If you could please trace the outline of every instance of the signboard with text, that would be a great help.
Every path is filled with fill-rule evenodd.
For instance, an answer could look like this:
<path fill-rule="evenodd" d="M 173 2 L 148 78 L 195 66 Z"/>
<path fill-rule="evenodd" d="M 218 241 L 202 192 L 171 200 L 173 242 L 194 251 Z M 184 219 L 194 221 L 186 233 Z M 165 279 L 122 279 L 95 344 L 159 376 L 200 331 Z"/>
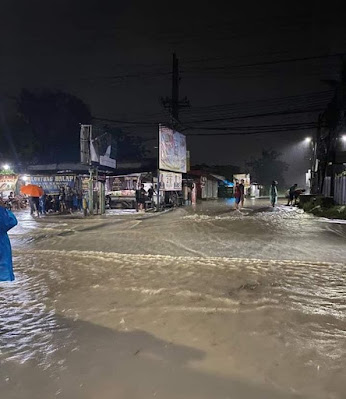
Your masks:
<path fill-rule="evenodd" d="M 91 125 L 81 125 L 80 136 L 80 153 L 81 163 L 90 165 L 93 164 L 97 164 L 108 167 L 114 169 L 116 168 L 116 144 L 111 134 L 104 132 L 100 134 L 96 135 Z"/>
<path fill-rule="evenodd" d="M 160 190 L 169 191 L 181 191 L 182 189 L 182 175 L 183 174 L 179 173 L 160 171 Z"/>
<path fill-rule="evenodd" d="M 69 187 L 74 188 L 75 184 L 76 177 L 72 175 L 56 175 L 52 176 L 30 176 L 30 183 L 37 185 L 42 187 L 47 194 L 58 194 L 61 187 Z"/>
<path fill-rule="evenodd" d="M 6 194 L 12 191 L 15 191 L 16 184 L 18 179 L 18 175 L 10 175 L 5 174 L 7 175 L 0 175 L 0 192 L 6 192 Z"/>
<path fill-rule="evenodd" d="M 178 132 L 163 126 L 159 126 L 159 169 L 167 170 L 169 171 L 181 173 L 186 173 L 187 169 L 187 161 L 186 140 L 186 136 Z"/>

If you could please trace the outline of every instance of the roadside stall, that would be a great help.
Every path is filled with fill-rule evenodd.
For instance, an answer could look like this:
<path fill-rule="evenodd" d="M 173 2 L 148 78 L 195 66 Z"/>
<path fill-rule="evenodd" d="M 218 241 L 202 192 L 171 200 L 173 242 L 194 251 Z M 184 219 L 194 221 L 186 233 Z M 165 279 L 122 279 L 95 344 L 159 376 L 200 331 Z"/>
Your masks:
<path fill-rule="evenodd" d="M 19 176 L 16 174 L 0 174 L 0 198 L 3 200 L 7 199 L 11 192 L 16 193 L 17 189 L 17 184 Z"/>
<path fill-rule="evenodd" d="M 183 184 L 182 173 L 170 172 L 160 170 L 160 191 L 164 198 L 164 206 L 178 206 L 182 205 L 183 201 L 183 194 L 182 192 L 183 188 Z"/>
<path fill-rule="evenodd" d="M 188 177 L 192 178 L 194 179 L 194 183 L 196 187 L 197 193 L 197 199 L 207 200 L 214 199 L 218 199 L 219 179 L 210 174 L 200 170 L 194 170 L 189 172 Z"/>
<path fill-rule="evenodd" d="M 144 172 L 142 173 L 136 173 L 124 175 L 108 176 L 107 175 L 105 184 L 106 192 L 106 206 L 109 208 L 136 209 L 137 205 L 136 196 L 136 191 L 140 189 L 142 183 L 144 184 L 144 188 L 147 193 L 149 189 L 153 184 L 153 178 L 152 173 L 148 172 Z"/>
<path fill-rule="evenodd" d="M 44 204 L 42 207 L 44 211 L 49 213 L 54 212 L 74 211 L 81 210 L 81 179 L 75 174 L 68 173 L 64 174 L 45 174 L 29 175 L 26 182 L 40 187 L 43 189 L 44 193 L 42 200 Z"/>

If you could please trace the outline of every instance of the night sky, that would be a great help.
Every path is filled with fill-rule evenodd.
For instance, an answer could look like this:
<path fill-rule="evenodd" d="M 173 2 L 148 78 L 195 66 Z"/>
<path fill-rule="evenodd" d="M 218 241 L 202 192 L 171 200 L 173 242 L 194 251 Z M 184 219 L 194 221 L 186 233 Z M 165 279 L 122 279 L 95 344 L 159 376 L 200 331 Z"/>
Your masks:
<path fill-rule="evenodd" d="M 301 142 L 314 132 L 313 124 L 332 96 L 334 91 L 321 80 L 338 78 L 342 60 L 335 54 L 346 53 L 346 27 L 341 1 L 318 2 L 298 1 L 245 2 L 223 1 L 95 1 L 64 0 L 56 1 L 1 0 L 0 47 L 0 93 L 14 97 L 22 87 L 59 89 L 78 96 L 90 106 L 93 116 L 137 123 L 116 123 L 127 132 L 149 138 L 156 135 L 155 123 L 167 120 L 167 113 L 162 108 L 158 98 L 171 95 L 171 52 L 176 51 L 180 63 L 181 75 L 180 96 L 189 98 L 191 107 L 180 112 L 181 123 L 196 129 L 186 130 L 193 163 L 216 163 L 242 165 L 253 156 L 258 156 L 262 148 L 272 148 L 283 153 L 282 159 L 290 163 L 290 169 L 286 176 L 288 182 L 303 183 L 305 170 L 308 166 L 309 148 Z M 148 147 L 152 150 L 156 141 L 148 141 Z M 255 130 L 261 130 L 262 134 L 248 135 Z M 223 128 L 226 130 L 208 130 L 208 128 Z M 10 99 L 6 109 L 11 112 Z M 210 135 L 192 137 L 201 133 Z M 213 133 L 230 134 L 222 136 Z"/>

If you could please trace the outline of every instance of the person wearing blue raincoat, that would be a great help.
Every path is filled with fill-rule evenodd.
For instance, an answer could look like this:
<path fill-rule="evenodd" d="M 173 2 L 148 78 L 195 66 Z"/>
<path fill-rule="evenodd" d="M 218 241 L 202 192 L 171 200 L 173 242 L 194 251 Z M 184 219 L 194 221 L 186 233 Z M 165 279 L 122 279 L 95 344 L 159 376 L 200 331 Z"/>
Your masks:
<path fill-rule="evenodd" d="M 0 281 L 14 281 L 14 276 L 12 262 L 12 254 L 10 241 L 7 232 L 12 228 L 17 225 L 17 220 L 14 214 L 0 205 Z"/>

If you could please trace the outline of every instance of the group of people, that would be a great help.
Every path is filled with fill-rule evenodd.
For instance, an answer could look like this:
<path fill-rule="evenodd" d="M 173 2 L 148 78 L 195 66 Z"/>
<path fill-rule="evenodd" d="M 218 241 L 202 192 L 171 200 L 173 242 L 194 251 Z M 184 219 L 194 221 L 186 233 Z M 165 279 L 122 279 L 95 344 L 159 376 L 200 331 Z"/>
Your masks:
<path fill-rule="evenodd" d="M 235 207 L 238 211 L 244 204 L 245 194 L 245 190 L 244 179 L 241 179 L 240 184 L 239 181 L 236 181 L 236 182 L 234 194 L 235 200 Z"/>
<path fill-rule="evenodd" d="M 145 184 L 141 184 L 141 185 L 140 189 L 136 191 L 136 195 L 137 211 L 144 211 L 146 207 L 146 201 L 152 202 L 154 194 L 154 189 L 152 185 L 146 192 L 144 185 Z"/>
<path fill-rule="evenodd" d="M 58 195 L 54 195 L 43 193 L 42 197 L 29 197 L 30 211 L 31 215 L 38 215 L 36 216 L 44 215 L 48 213 L 63 213 L 68 212 L 72 213 L 73 211 L 82 210 L 82 203 L 83 195 L 81 190 L 75 190 L 69 187 L 65 188 L 64 186 L 61 186 Z"/>
<path fill-rule="evenodd" d="M 245 191 L 244 180 L 242 179 L 239 184 L 239 181 L 236 182 L 234 194 L 235 200 L 235 207 L 238 211 L 244 204 Z M 288 189 L 287 195 L 288 201 L 286 205 L 288 206 L 293 205 L 297 205 L 297 202 L 301 194 L 306 191 L 303 189 L 299 189 L 297 184 L 295 184 Z M 278 199 L 278 182 L 273 179 L 269 192 L 270 202 L 273 208 L 276 206 Z"/>
<path fill-rule="evenodd" d="M 291 186 L 287 193 L 288 202 L 287 202 L 286 206 L 295 205 L 297 205 L 297 202 L 301 194 L 305 192 L 305 189 L 299 189 L 297 184 L 293 184 L 295 185 Z"/>
<path fill-rule="evenodd" d="M 305 189 L 299 189 L 297 184 L 292 185 L 287 192 L 286 196 L 288 200 L 286 206 L 295 205 L 293 206 L 297 205 L 298 200 L 301 194 L 305 192 Z M 278 183 L 277 181 L 273 181 L 271 186 L 270 189 L 270 200 L 272 207 L 273 205 L 274 208 L 277 203 L 278 196 L 278 192 L 277 187 Z"/>
<path fill-rule="evenodd" d="M 7 198 L 2 198 L 3 205 L 5 205 L 7 209 L 11 210 L 14 209 L 18 210 L 26 208 L 27 202 L 26 198 L 22 196 L 19 195 L 15 195 L 14 192 L 11 191 Z"/>

